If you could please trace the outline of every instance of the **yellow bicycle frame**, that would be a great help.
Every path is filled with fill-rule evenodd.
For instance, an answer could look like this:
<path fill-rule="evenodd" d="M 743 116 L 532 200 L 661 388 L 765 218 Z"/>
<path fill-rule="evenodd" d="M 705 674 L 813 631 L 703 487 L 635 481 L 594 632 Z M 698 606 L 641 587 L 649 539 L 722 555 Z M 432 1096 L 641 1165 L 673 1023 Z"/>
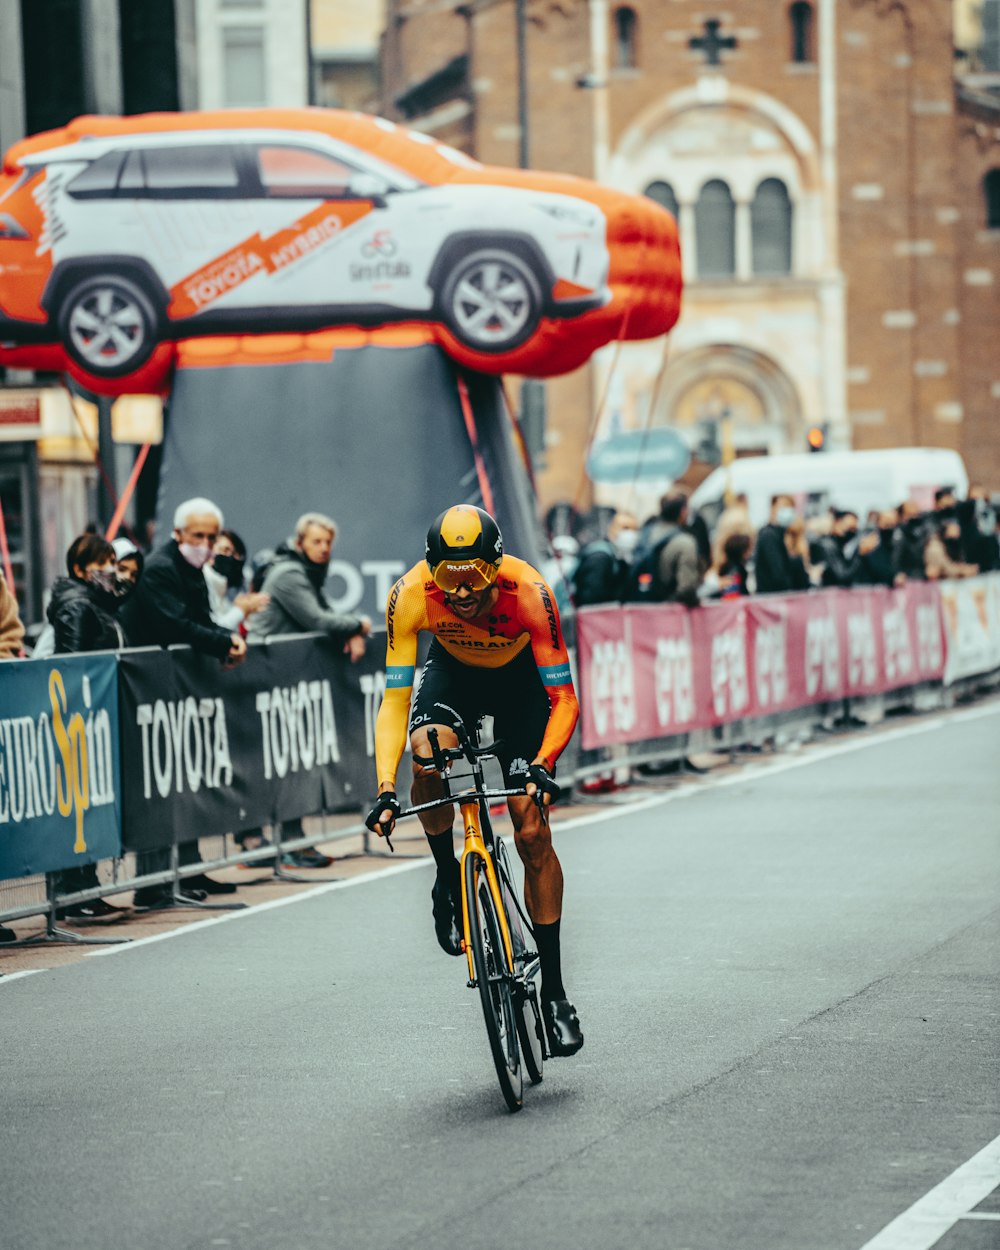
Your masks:
<path fill-rule="evenodd" d="M 460 803 L 463 821 L 465 841 L 461 859 L 463 926 L 463 947 L 468 963 L 470 984 L 476 980 L 472 953 L 469 909 L 465 887 L 465 867 L 467 855 L 477 852 L 485 866 L 487 882 L 494 902 L 503 940 L 509 967 L 514 969 L 514 955 L 499 883 L 492 859 L 486 849 L 479 823 L 479 800 L 468 800 L 463 802 L 461 796 L 455 796 L 456 802 Z"/>

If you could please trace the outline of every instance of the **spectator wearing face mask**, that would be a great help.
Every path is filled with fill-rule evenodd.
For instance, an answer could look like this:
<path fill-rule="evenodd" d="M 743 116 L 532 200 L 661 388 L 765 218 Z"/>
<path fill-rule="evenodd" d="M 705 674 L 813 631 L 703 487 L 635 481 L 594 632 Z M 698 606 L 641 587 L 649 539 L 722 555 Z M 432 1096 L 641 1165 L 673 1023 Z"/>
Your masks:
<path fill-rule="evenodd" d="M 126 587 L 117 572 L 117 563 L 113 546 L 98 535 L 88 533 L 80 536 L 71 544 L 66 557 L 68 577 L 56 579 L 46 614 L 54 632 L 54 654 L 121 649 L 127 645 L 125 632 L 118 618 Z"/>
<path fill-rule="evenodd" d="M 898 522 L 894 553 L 896 570 L 908 580 L 926 580 L 925 550 L 931 530 L 929 519 L 923 513 L 916 501 L 908 499 L 898 507 Z"/>
<path fill-rule="evenodd" d="M 786 593 L 800 588 L 791 553 L 785 542 L 786 529 L 796 520 L 797 513 L 793 497 L 786 494 L 777 494 L 772 499 L 769 523 L 761 528 L 757 537 L 754 567 L 756 593 Z"/>
<path fill-rule="evenodd" d="M 142 551 L 128 537 L 120 537 L 113 540 L 111 544 L 115 553 L 118 578 L 126 585 L 126 592 L 122 598 L 129 598 L 137 585 L 143 569 L 145 558 Z"/>
<path fill-rule="evenodd" d="M 976 566 L 982 574 L 1000 568 L 1000 548 L 997 541 L 997 516 L 984 487 L 975 484 L 970 486 L 966 500 L 956 503 L 956 515 L 961 531 L 962 550 L 964 559 Z"/>
<path fill-rule="evenodd" d="M 550 537 L 549 542 L 552 555 L 539 566 L 539 570 L 555 595 L 560 616 L 572 609 L 573 597 L 573 578 L 578 562 L 580 547 L 578 542 L 573 536 L 566 534 L 557 534 Z"/>
<path fill-rule="evenodd" d="M 899 538 L 897 528 L 897 512 L 891 508 L 877 514 L 874 533 L 862 540 L 857 580 L 858 584 L 869 585 L 900 586 L 906 582 L 906 576 L 898 567 Z"/>
<path fill-rule="evenodd" d="M 213 549 L 211 560 L 205 566 L 204 574 L 209 591 L 210 608 L 213 620 L 220 626 L 241 631 L 248 618 L 268 606 L 272 596 L 259 591 L 255 592 L 246 588 L 244 572 L 246 559 L 246 545 L 234 530 L 222 528 Z"/>
<path fill-rule="evenodd" d="M 573 578 L 574 601 L 577 607 L 620 602 L 626 591 L 629 570 L 639 534 L 637 519 L 630 511 L 618 510 L 609 523 L 606 537 L 593 539 L 581 549 Z"/>
<path fill-rule="evenodd" d="M 858 516 L 854 512 L 831 509 L 833 520 L 830 533 L 820 538 L 818 543 L 823 570 L 821 584 L 826 587 L 848 587 L 854 585 L 858 578 L 862 551 Z M 878 543 L 874 536 L 868 535 L 865 542 L 865 550 L 870 551 Z"/>
<path fill-rule="evenodd" d="M 211 617 L 208 588 L 203 573 L 223 525 L 223 514 L 212 501 L 200 497 L 187 500 L 176 508 L 172 538 L 148 557 L 136 591 L 126 606 L 124 617 L 131 643 L 136 646 L 186 644 L 195 651 L 218 658 L 227 668 L 244 662 L 248 645 L 239 632 L 217 625 Z M 214 880 L 202 874 L 183 879 L 180 892 L 198 902 L 208 893 L 234 893 L 233 884 Z M 135 893 L 136 910 L 157 910 L 177 905 L 172 893 L 167 887 L 143 887 Z M 168 850 L 140 852 L 137 869 L 143 874 L 166 870 L 170 859 Z M 201 861 L 196 838 L 178 845 L 180 865 L 187 865 Z"/>
<path fill-rule="evenodd" d="M 85 533 L 74 540 L 66 555 L 68 577 L 56 579 L 46 614 L 53 631 L 53 654 L 118 650 L 128 643 L 118 615 L 127 585 L 118 577 L 116 556 L 112 545 L 96 534 Z M 78 924 L 124 919 L 124 910 L 101 898 L 57 909 L 57 919 Z M 89 864 L 52 874 L 57 894 L 63 895 L 98 887 L 100 883 L 95 864 Z"/>

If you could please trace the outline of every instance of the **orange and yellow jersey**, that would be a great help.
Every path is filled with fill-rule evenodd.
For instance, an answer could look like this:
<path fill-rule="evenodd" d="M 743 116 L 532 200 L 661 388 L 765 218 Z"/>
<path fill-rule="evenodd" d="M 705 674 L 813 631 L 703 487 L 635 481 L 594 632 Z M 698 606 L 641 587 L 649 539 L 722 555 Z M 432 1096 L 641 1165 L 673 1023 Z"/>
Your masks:
<path fill-rule="evenodd" d="M 421 561 L 394 584 L 387 602 L 386 692 L 376 720 L 375 745 L 378 782 L 393 781 L 406 741 L 409 710 L 415 672 L 418 634 L 428 630 L 452 657 L 471 667 L 496 669 L 507 664 L 529 646 L 550 702 L 549 718 L 538 755 L 553 765 L 570 739 L 580 713 L 554 595 L 540 573 L 526 561 L 504 554 L 495 586 L 498 592 L 495 602 L 484 615 L 467 621 L 450 612 L 443 593 L 432 580 L 427 562 Z"/>

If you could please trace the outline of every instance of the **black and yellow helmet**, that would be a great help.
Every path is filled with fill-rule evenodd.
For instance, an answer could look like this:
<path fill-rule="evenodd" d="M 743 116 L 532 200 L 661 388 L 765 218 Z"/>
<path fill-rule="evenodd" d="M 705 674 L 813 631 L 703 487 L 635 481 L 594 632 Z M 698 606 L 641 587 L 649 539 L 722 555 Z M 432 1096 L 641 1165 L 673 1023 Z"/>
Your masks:
<path fill-rule="evenodd" d="M 454 593 L 464 584 L 474 593 L 481 593 L 496 581 L 503 552 L 502 538 L 496 521 L 486 512 L 474 506 L 462 504 L 450 507 L 435 520 L 428 530 L 425 551 L 427 563 L 435 584 L 446 593 Z"/>

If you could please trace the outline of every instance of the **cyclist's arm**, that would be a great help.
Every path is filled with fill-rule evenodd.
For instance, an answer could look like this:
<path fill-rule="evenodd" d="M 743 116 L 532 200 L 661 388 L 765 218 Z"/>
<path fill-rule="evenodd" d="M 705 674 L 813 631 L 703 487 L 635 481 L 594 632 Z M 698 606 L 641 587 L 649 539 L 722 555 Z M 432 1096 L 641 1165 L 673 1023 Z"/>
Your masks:
<path fill-rule="evenodd" d="M 426 610 L 421 578 L 413 584 L 408 573 L 394 585 L 388 599 L 386 614 L 387 639 L 386 662 L 386 691 L 376 719 L 375 732 L 376 769 L 379 791 L 394 790 L 397 769 L 406 743 L 409 711 L 415 672 L 418 633 L 426 624 Z"/>
<path fill-rule="evenodd" d="M 528 630 L 533 655 L 548 696 L 550 708 L 549 717 L 539 750 L 532 762 L 541 764 L 551 773 L 558 758 L 569 742 L 579 716 L 579 706 L 572 679 L 568 652 L 563 636 L 554 594 L 538 573 L 532 571 L 532 576 L 521 583 L 519 591 L 519 612 L 523 623 Z"/>

